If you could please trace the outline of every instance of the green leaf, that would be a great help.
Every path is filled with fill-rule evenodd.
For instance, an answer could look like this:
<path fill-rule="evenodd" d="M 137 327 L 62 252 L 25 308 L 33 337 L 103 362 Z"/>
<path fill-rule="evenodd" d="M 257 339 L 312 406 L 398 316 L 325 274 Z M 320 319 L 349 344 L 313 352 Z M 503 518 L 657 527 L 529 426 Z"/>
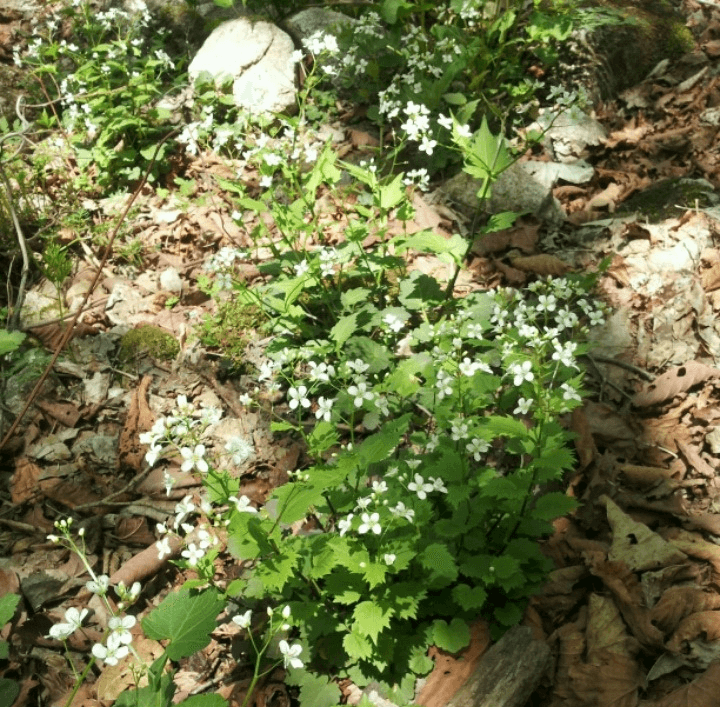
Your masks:
<path fill-rule="evenodd" d="M 348 339 L 357 331 L 357 313 L 353 313 L 342 317 L 335 324 L 330 331 L 330 337 L 335 343 L 335 351 L 339 352 Z"/>
<path fill-rule="evenodd" d="M 4 355 L 12 352 L 18 349 L 27 335 L 18 331 L 13 331 L 11 332 L 5 329 L 0 329 L 0 355 Z"/>
<path fill-rule="evenodd" d="M 531 513 L 533 517 L 543 520 L 551 521 L 563 516 L 578 507 L 577 501 L 561 492 L 551 492 L 539 497 Z"/>
<path fill-rule="evenodd" d="M 388 627 L 390 623 L 391 611 L 381 608 L 376 601 L 365 601 L 358 604 L 353 611 L 353 617 L 356 621 L 353 625 L 353 631 L 362 636 L 368 636 L 376 645 L 378 635 L 383 629 Z"/>
<path fill-rule="evenodd" d="M 394 615 L 400 619 L 408 619 L 416 618 L 420 603 L 427 595 L 427 590 L 421 587 L 415 582 L 396 582 L 388 587 L 385 593 L 388 604 L 392 607 Z"/>
<path fill-rule="evenodd" d="M 429 308 L 442 300 L 445 296 L 436 279 L 419 271 L 413 271 L 409 277 L 400 282 L 398 300 L 409 310 L 424 310 Z"/>
<path fill-rule="evenodd" d="M 17 682 L 4 678 L 0 678 L 0 707 L 11 707 L 15 701 L 19 693 L 20 688 Z"/>
<path fill-rule="evenodd" d="M 311 707 L 335 707 L 340 703 L 341 694 L 337 684 L 331 681 L 327 676 L 315 674 L 303 669 L 290 669 L 285 680 L 287 684 L 299 687 L 299 704 Z"/>
<path fill-rule="evenodd" d="M 344 310 L 352 309 L 354 306 L 362 302 L 366 302 L 371 294 L 371 290 L 364 288 L 353 288 L 342 293 L 340 299 Z"/>
<path fill-rule="evenodd" d="M 430 672 L 434 666 L 433 660 L 427 655 L 426 650 L 420 649 L 414 649 L 408 665 L 408 666 L 411 671 L 417 675 L 424 675 Z"/>
<path fill-rule="evenodd" d="M 343 637 L 343 646 L 351 659 L 360 660 L 369 658 L 373 653 L 373 648 L 371 643 L 366 637 L 354 632 L 350 632 Z"/>
<path fill-rule="evenodd" d="M 210 641 L 210 633 L 217 627 L 216 618 L 224 606 L 224 600 L 218 591 L 212 588 L 199 592 L 183 589 L 168 595 L 159 606 L 150 613 L 141 623 L 146 636 L 150 639 L 171 641 L 166 650 L 169 659 L 174 660 L 189 656 L 205 647 Z"/>
<path fill-rule="evenodd" d="M 455 600 L 464 610 L 475 610 L 479 609 L 484 605 L 487 598 L 487 592 L 482 587 L 478 586 L 472 587 L 466 584 L 460 584 L 453 587 L 452 595 Z"/>
<path fill-rule="evenodd" d="M 264 558 L 255 571 L 255 576 L 262 581 L 264 586 L 268 592 L 281 592 L 289 580 L 295 576 L 295 570 L 298 563 L 298 552 L 290 548 L 286 544 L 281 546 L 282 551 Z"/>
<path fill-rule="evenodd" d="M 0 627 L 2 627 L 12 619 L 20 599 L 20 595 L 10 594 L 5 594 L 0 600 Z"/>
<path fill-rule="evenodd" d="M 313 482 L 295 482 L 284 484 L 273 491 L 271 498 L 277 500 L 277 506 L 281 523 L 290 524 L 303 519 L 312 512 L 311 508 L 324 503 L 324 486 L 316 486 Z"/>
<path fill-rule="evenodd" d="M 172 704 L 172 700 L 175 693 L 175 686 L 172 673 L 164 673 L 159 680 L 159 689 L 154 689 L 150 686 L 137 689 L 133 689 L 122 692 L 115 702 L 113 707 L 168 707 Z"/>
<path fill-rule="evenodd" d="M 468 101 L 464 94 L 458 93 L 447 93 L 443 95 L 443 98 L 448 104 L 458 106 L 464 105 Z"/>
<path fill-rule="evenodd" d="M 396 176 L 391 183 L 379 187 L 379 197 L 376 202 L 380 209 L 387 211 L 392 209 L 399 204 L 402 200 L 406 198 L 405 187 L 403 183 L 404 175 L 401 173 Z"/>
<path fill-rule="evenodd" d="M 216 694 L 203 694 L 192 696 L 178 704 L 183 707 L 225 707 L 229 704 L 224 698 Z"/>
<path fill-rule="evenodd" d="M 362 465 L 364 466 L 385 460 L 393 450 L 397 447 L 406 431 L 411 418 L 411 414 L 407 414 L 394 421 L 388 423 L 384 426 L 383 430 L 368 437 L 355 449 Z"/>
<path fill-rule="evenodd" d="M 505 626 L 511 627 L 518 624 L 522 618 L 525 609 L 514 603 L 509 603 L 502 607 L 496 607 L 493 613 L 496 619 Z"/>
<path fill-rule="evenodd" d="M 437 647 L 450 653 L 456 653 L 470 644 L 470 631 L 466 622 L 459 618 L 454 618 L 449 625 L 443 620 L 436 620 L 433 624 L 433 641 Z"/>
<path fill-rule="evenodd" d="M 9 656 L 9 643 L 4 640 L 0 640 L 0 659 L 7 659 Z"/>
<path fill-rule="evenodd" d="M 428 571 L 426 582 L 427 586 L 431 589 L 438 589 L 447 586 L 457 578 L 458 574 L 458 570 L 453 556 L 446 545 L 439 543 L 434 543 L 425 548 L 417 557 L 423 567 Z"/>
<path fill-rule="evenodd" d="M 470 245 L 462 236 L 455 234 L 448 239 L 430 230 L 425 230 L 416 233 L 407 238 L 397 239 L 396 252 L 401 253 L 411 249 L 418 251 L 436 254 L 442 262 L 458 265 L 462 263 Z"/>

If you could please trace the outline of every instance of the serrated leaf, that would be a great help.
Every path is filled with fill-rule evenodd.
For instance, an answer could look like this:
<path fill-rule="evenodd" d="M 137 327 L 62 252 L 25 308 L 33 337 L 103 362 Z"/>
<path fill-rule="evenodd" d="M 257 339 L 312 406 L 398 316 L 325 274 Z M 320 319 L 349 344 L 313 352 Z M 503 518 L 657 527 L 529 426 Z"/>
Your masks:
<path fill-rule="evenodd" d="M 147 637 L 156 640 L 170 640 L 167 650 L 168 658 L 175 660 L 189 656 L 205 647 L 210 641 L 210 633 L 217 627 L 216 618 L 224 606 L 224 600 L 216 589 L 212 588 L 199 592 L 181 589 L 168 595 L 141 623 Z"/>
<path fill-rule="evenodd" d="M 365 637 L 353 632 L 345 635 L 343 639 L 343 646 L 350 658 L 357 660 L 367 659 L 372 655 L 373 650 L 371 642 Z"/>
<path fill-rule="evenodd" d="M 337 684 L 331 681 L 328 677 L 310 672 L 306 670 L 291 669 L 288 673 L 286 680 L 288 684 L 299 686 L 299 701 L 301 706 L 314 707 L 334 707 L 340 703 L 341 694 Z"/>
<path fill-rule="evenodd" d="M 371 293 L 370 289 L 364 288 L 353 288 L 342 293 L 340 297 L 341 303 L 345 310 L 350 309 L 361 302 L 367 301 Z"/>
<path fill-rule="evenodd" d="M 27 335 L 18 331 L 13 331 L 11 332 L 5 329 L 0 329 L 0 355 L 4 355 L 12 352 L 18 349 Z"/>
<path fill-rule="evenodd" d="M 357 329 L 357 312 L 341 317 L 332 328 L 330 331 L 330 337 L 335 343 L 336 351 L 339 351 L 349 338 L 354 334 Z"/>
<path fill-rule="evenodd" d="M 423 230 L 403 239 L 397 244 L 396 249 L 399 253 L 412 249 L 424 253 L 431 253 L 437 255 L 442 262 L 459 265 L 463 261 L 468 250 L 468 242 L 457 233 L 448 239 L 430 230 Z"/>
<path fill-rule="evenodd" d="M 458 570 L 453 556 L 446 545 L 439 543 L 434 543 L 425 548 L 417 557 L 423 567 L 428 571 L 427 579 L 427 583 L 430 588 L 435 589 L 446 586 L 456 579 L 458 574 Z"/>
<path fill-rule="evenodd" d="M 409 310 L 423 310 L 432 306 L 443 299 L 444 294 L 436 279 L 419 271 L 413 271 L 409 276 L 400 282 L 398 300 Z"/>
<path fill-rule="evenodd" d="M 398 618 L 402 619 L 415 618 L 420 603 L 427 595 L 427 590 L 418 586 L 416 582 L 397 582 L 388 587 L 385 595 L 389 604 L 393 609 L 394 615 Z"/>
<path fill-rule="evenodd" d="M 453 587 L 452 595 L 455 600 L 464 610 L 475 610 L 480 608 L 484 605 L 487 598 L 487 593 L 484 588 L 477 586 L 472 587 L 466 584 L 460 584 Z"/>
<path fill-rule="evenodd" d="M 391 612 L 382 608 L 374 601 L 365 601 L 358 604 L 353 611 L 353 617 L 356 621 L 353 625 L 353 631 L 361 635 L 370 637 L 373 643 L 377 644 L 377 638 L 379 634 L 383 629 L 388 627 L 390 623 Z"/>
<path fill-rule="evenodd" d="M 427 655 L 425 651 L 415 650 L 410 660 L 408 666 L 412 672 L 418 675 L 424 675 L 430 672 L 434 666 L 433 660 Z"/>
<path fill-rule="evenodd" d="M 454 618 L 449 625 L 445 620 L 436 620 L 433 624 L 433 641 L 436 646 L 450 653 L 456 653 L 470 644 L 470 631 L 466 622 L 459 618 Z"/>
<path fill-rule="evenodd" d="M 356 448 L 356 452 L 362 464 L 367 465 L 385 460 L 388 456 L 398 445 L 406 431 L 410 421 L 411 415 L 407 414 L 398 419 L 384 425 L 383 430 L 368 437 Z"/>
<path fill-rule="evenodd" d="M 550 492 L 538 498 L 532 511 L 532 516 L 542 520 L 551 521 L 563 516 L 577 508 L 578 504 L 576 500 L 561 492 Z"/>
<path fill-rule="evenodd" d="M 172 673 L 165 673 L 160 678 L 159 691 L 150 686 L 146 686 L 138 689 L 134 689 L 123 691 L 114 703 L 114 707 L 166 707 L 171 704 L 175 691 L 175 687 Z"/>
<path fill-rule="evenodd" d="M 303 519 L 312 512 L 312 507 L 324 503 L 324 487 L 318 487 L 314 483 L 305 482 L 301 483 L 288 483 L 275 489 L 271 495 L 271 499 L 277 499 L 279 516 L 282 523 L 290 524 Z"/>
<path fill-rule="evenodd" d="M 502 607 L 495 608 L 494 613 L 495 618 L 502 624 L 509 627 L 518 624 L 522 618 L 524 609 L 513 603 L 509 603 Z"/>

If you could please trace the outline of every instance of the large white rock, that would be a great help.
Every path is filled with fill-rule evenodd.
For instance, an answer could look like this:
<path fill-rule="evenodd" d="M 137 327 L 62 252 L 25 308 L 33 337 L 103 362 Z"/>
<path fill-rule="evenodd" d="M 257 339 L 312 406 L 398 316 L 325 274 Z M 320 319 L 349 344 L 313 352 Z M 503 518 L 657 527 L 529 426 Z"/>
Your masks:
<path fill-rule="evenodd" d="M 295 64 L 292 57 L 294 46 L 291 37 L 273 24 L 263 21 L 254 22 L 246 18 L 239 18 L 221 24 L 209 36 L 189 66 L 189 75 L 193 80 L 202 72 L 209 72 L 218 82 L 229 76 L 233 78 L 233 94 L 236 105 L 257 112 L 282 112 L 296 106 Z"/>

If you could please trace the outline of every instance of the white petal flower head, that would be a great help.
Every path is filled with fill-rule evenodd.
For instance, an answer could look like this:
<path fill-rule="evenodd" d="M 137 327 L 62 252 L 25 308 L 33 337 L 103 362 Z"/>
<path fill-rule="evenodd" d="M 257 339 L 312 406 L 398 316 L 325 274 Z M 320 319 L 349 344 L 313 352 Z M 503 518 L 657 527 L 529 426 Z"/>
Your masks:
<path fill-rule="evenodd" d="M 375 535 L 380 534 L 382 529 L 379 520 L 379 513 L 376 512 L 371 514 L 365 513 L 362 514 L 361 518 L 363 522 L 358 529 L 358 534 L 364 534 L 371 530 Z"/>
<path fill-rule="evenodd" d="M 250 626 L 251 622 L 252 614 L 252 610 L 247 610 L 244 614 L 238 615 L 233 617 L 232 621 L 241 628 L 246 629 Z"/>
<path fill-rule="evenodd" d="M 301 406 L 304 408 L 310 407 L 310 401 L 307 397 L 307 387 L 302 385 L 295 388 L 296 387 L 291 387 L 288 392 L 289 404 L 288 402 L 289 408 L 293 410 Z"/>
<path fill-rule="evenodd" d="M 245 462 L 249 458 L 251 457 L 254 451 L 252 444 L 244 438 L 240 436 L 235 436 L 229 440 L 225 446 L 225 449 L 230 453 L 233 463 L 238 466 Z"/>
<path fill-rule="evenodd" d="M 251 505 L 251 500 L 245 495 L 243 495 L 239 498 L 232 496 L 227 499 L 234 503 L 237 511 L 239 512 L 254 513 L 258 512 L 256 508 Z"/>
<path fill-rule="evenodd" d="M 304 663 L 298 657 L 302 651 L 302 647 L 300 644 L 296 644 L 291 647 L 284 639 L 279 642 L 279 649 L 283 657 L 285 667 L 302 668 Z"/>
<path fill-rule="evenodd" d="M 128 655 L 129 649 L 127 645 L 123 644 L 117 633 L 112 633 L 108 636 L 107 645 L 95 644 L 92 649 L 92 654 L 97 658 L 103 661 L 106 665 L 113 666 Z"/>
<path fill-rule="evenodd" d="M 289 605 L 287 605 L 283 608 L 282 612 L 282 616 L 285 620 L 289 618 L 291 614 L 291 610 Z"/>
<path fill-rule="evenodd" d="M 350 513 L 345 519 L 341 519 L 338 523 L 339 535 L 342 536 L 350 529 L 352 525 L 352 521 L 354 514 Z"/>
<path fill-rule="evenodd" d="M 87 609 L 78 610 L 77 608 L 72 607 L 65 611 L 65 621 L 52 626 L 49 632 L 49 637 L 58 640 L 65 640 L 80 627 L 88 613 Z"/>
<path fill-rule="evenodd" d="M 408 484 L 408 490 L 415 491 L 419 499 L 423 500 L 427 497 L 427 493 L 432 492 L 434 488 L 433 484 L 426 483 L 423 477 L 419 474 L 414 474 L 414 481 Z"/>
<path fill-rule="evenodd" d="M 209 467 L 205 459 L 205 445 L 199 444 L 192 449 L 185 447 L 181 448 L 180 453 L 184 460 L 181 466 L 181 471 L 188 472 L 196 469 L 202 473 L 207 473 Z"/>
<path fill-rule="evenodd" d="M 389 553 L 384 555 L 384 560 L 386 564 L 390 566 L 394 563 L 396 559 L 396 555 L 391 553 Z"/>
<path fill-rule="evenodd" d="M 189 565 L 192 567 L 196 566 L 199 560 L 203 558 L 206 552 L 201 548 L 197 547 L 195 543 L 190 543 L 186 550 L 182 551 L 181 555 L 187 559 Z"/>
<path fill-rule="evenodd" d="M 166 556 L 170 556 L 172 554 L 172 550 L 169 543 L 169 538 L 165 537 L 155 543 L 158 550 L 158 556 L 159 560 L 163 560 Z"/>
<path fill-rule="evenodd" d="M 103 596 L 106 594 L 109 587 L 109 577 L 106 575 L 100 575 L 94 580 L 88 581 L 86 584 L 86 588 L 91 592 Z"/>
<path fill-rule="evenodd" d="M 514 376 L 514 380 L 513 381 L 515 386 L 519 386 L 525 381 L 529 382 L 534 380 L 534 375 L 532 371 L 532 362 L 528 360 L 512 365 L 509 370 L 510 374 Z"/>

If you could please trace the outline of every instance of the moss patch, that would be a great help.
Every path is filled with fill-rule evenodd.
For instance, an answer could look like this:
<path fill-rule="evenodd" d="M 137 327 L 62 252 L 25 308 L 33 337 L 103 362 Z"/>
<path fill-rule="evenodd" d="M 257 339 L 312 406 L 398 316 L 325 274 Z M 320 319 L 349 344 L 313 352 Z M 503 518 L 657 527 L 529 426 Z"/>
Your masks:
<path fill-rule="evenodd" d="M 159 360 L 172 360 L 177 356 L 180 350 L 180 345 L 172 335 L 158 327 L 147 325 L 143 325 L 127 332 L 122 338 L 118 355 L 121 362 L 126 363 L 135 362 L 146 355 Z"/>

